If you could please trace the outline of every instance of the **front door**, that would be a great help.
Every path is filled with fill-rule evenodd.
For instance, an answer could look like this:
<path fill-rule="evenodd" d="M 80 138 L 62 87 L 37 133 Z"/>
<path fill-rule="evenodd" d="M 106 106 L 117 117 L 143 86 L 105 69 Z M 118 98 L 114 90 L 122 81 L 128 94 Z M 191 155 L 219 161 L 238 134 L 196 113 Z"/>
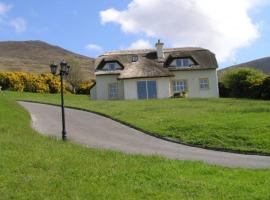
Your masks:
<path fill-rule="evenodd" d="M 157 88 L 156 81 L 150 80 L 148 81 L 138 81 L 137 84 L 137 89 L 138 99 L 152 99 L 157 98 Z"/>

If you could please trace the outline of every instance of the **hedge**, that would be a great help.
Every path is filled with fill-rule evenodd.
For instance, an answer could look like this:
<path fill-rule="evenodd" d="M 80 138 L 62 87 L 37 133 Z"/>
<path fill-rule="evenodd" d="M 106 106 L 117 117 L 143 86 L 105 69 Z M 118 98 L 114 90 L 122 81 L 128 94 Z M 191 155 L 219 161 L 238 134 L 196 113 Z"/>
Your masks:
<path fill-rule="evenodd" d="M 270 78 L 269 74 L 268 76 L 262 73 L 262 72 L 252 68 L 244 67 L 242 68 L 238 68 L 229 70 L 224 72 L 220 77 L 219 88 L 221 98 L 222 97 L 230 97 L 243 98 L 266 99 L 270 99 Z"/>
<path fill-rule="evenodd" d="M 23 91 L 27 92 L 42 93 L 59 93 L 61 88 L 60 81 L 59 77 L 53 76 L 54 75 L 48 73 L 44 74 L 38 74 L 22 72 L 0 72 L 0 86 L 1 86 L 3 90 L 9 90 L 23 92 Z"/>

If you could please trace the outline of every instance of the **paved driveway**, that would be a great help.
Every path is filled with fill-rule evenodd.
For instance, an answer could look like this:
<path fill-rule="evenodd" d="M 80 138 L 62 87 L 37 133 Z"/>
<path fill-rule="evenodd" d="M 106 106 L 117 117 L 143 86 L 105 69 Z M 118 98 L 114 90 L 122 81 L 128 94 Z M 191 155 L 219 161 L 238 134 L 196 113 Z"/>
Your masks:
<path fill-rule="evenodd" d="M 189 160 L 193 160 L 202 161 L 207 163 L 221 165 L 231 167 L 260 168 L 270 168 L 270 157 L 266 156 L 245 155 L 222 152 L 220 152 L 187 146 L 170 142 L 150 136 L 141 132 L 104 117 L 88 112 L 71 109 L 66 109 L 67 133 L 68 139 L 92 147 L 106 149 L 116 150 L 128 153 L 150 155 L 160 155 L 170 159 Z M 24 102 L 18 102 L 28 110 L 31 115 L 34 129 L 43 134 L 57 136 L 61 137 L 61 118 L 60 107 L 34 103 Z"/>

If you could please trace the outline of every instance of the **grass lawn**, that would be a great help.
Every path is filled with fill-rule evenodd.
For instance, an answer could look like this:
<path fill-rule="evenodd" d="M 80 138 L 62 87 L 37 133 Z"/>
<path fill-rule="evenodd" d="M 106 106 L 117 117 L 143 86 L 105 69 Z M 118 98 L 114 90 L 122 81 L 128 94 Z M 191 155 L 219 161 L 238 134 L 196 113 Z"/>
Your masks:
<path fill-rule="evenodd" d="M 30 128 L 30 115 L 13 100 L 19 96 L 15 93 L 0 93 L 0 199 L 103 199 L 203 199 L 207 200 L 214 199 L 235 199 L 239 200 L 256 199 L 270 199 L 270 169 L 260 170 L 234 169 L 212 166 L 198 162 L 168 160 L 154 156 L 138 156 L 109 151 L 96 150 L 84 147 L 67 142 L 57 141 L 38 134 Z M 109 113 L 119 117 L 132 116 L 131 111 L 124 110 L 131 106 L 132 111 L 137 110 L 133 106 L 138 106 L 138 111 L 132 114 L 137 123 L 144 124 L 137 118 L 145 118 L 146 114 L 138 115 L 144 109 L 152 113 L 154 108 L 158 114 L 164 112 L 165 102 L 173 103 L 166 106 L 171 109 L 173 105 L 182 105 L 177 101 L 165 101 L 163 106 L 158 101 L 148 102 L 89 102 L 89 109 L 99 109 L 105 113 L 107 108 Z M 24 98 L 56 102 L 56 96 L 49 96 L 24 94 Z M 69 105 L 86 105 L 87 101 L 84 97 L 67 96 Z M 183 102 L 183 110 L 185 105 L 202 105 L 203 101 L 192 100 Z M 160 105 L 161 111 L 156 110 Z"/>
<path fill-rule="evenodd" d="M 246 152 L 253 152 L 270 154 L 270 101 L 227 99 L 173 99 L 140 101 L 90 101 L 87 96 L 66 95 L 66 105 L 81 108 L 105 114 L 119 120 L 123 121 L 141 129 L 163 137 L 167 137 L 175 139 L 183 143 L 205 147 L 232 150 Z M 4 92 L 0 95 L 15 99 L 23 99 L 34 100 L 43 102 L 58 103 L 60 99 L 59 95 L 48 95 L 25 93 Z"/>

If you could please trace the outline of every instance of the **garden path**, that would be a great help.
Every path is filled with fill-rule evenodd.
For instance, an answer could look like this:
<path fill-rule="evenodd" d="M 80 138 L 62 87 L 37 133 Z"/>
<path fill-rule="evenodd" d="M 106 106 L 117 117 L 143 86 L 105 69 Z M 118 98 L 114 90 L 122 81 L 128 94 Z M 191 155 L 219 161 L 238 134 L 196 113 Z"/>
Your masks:
<path fill-rule="evenodd" d="M 133 154 L 156 155 L 162 156 L 171 159 L 188 160 L 201 161 L 212 164 L 220 165 L 228 167 L 261 168 L 270 168 L 270 157 L 266 156 L 248 155 L 239 154 L 209 150 L 179 144 L 171 142 L 151 136 L 129 127 L 105 117 L 89 112 L 67 108 L 66 111 L 67 136 L 69 140 L 91 147 L 97 148 L 114 150 Z M 54 136 L 61 138 L 61 112 L 60 107 L 36 103 L 24 102 L 18 102 L 28 110 L 31 115 L 33 128 L 42 134 Z"/>

